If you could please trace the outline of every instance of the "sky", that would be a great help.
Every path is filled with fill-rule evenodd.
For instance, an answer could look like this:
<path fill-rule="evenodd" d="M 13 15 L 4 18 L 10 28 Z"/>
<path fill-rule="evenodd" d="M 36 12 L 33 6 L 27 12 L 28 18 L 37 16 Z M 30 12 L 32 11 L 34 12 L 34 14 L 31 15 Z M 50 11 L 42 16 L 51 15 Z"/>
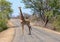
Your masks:
<path fill-rule="evenodd" d="M 21 3 L 22 0 L 6 0 L 12 3 L 11 7 L 13 10 L 12 16 L 18 16 L 19 15 L 19 11 L 18 7 L 22 7 L 22 11 L 23 13 L 32 14 L 30 9 L 26 9 L 24 3 Z"/>

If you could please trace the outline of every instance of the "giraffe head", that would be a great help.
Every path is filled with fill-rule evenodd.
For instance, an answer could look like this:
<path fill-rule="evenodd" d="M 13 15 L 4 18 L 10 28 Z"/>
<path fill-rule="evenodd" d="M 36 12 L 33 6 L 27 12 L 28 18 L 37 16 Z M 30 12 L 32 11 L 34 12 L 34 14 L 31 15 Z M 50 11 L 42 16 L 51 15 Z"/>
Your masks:
<path fill-rule="evenodd" d="M 17 7 L 20 9 L 21 9 L 21 7 Z"/>

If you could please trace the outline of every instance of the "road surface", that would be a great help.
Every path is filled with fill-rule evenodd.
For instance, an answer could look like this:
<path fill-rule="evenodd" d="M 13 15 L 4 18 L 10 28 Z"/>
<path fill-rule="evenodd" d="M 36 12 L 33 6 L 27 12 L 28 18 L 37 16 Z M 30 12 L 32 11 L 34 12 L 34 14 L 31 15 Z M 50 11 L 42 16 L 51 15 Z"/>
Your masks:
<path fill-rule="evenodd" d="M 59 34 L 52 32 L 47 32 L 47 31 L 43 29 L 39 29 L 35 27 L 32 26 L 32 32 L 31 30 L 32 34 L 33 35 L 28 35 L 29 31 L 28 33 L 28 28 L 29 27 L 25 26 L 25 31 L 23 36 L 21 25 L 19 19 L 15 19 L 10 21 L 12 21 L 12 23 L 17 27 L 13 27 L 15 28 L 15 33 L 14 37 L 13 42 L 60 42 L 60 34 Z"/>

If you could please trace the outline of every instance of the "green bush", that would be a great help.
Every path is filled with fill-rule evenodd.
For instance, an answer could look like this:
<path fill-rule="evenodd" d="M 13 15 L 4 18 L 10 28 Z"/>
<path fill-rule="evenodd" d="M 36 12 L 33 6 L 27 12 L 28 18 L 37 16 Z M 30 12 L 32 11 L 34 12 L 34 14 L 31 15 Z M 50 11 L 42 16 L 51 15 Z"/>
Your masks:
<path fill-rule="evenodd" d="M 7 22 L 4 20 L 0 20 L 0 32 L 7 29 Z"/>
<path fill-rule="evenodd" d="M 10 14 L 11 15 L 13 11 L 11 7 L 12 3 L 8 2 L 10 1 L 5 0 L 1 0 L 0 3 L 0 32 L 7 29 L 7 20 L 11 19 L 10 18 Z"/>
<path fill-rule="evenodd" d="M 58 15 L 54 21 L 53 24 L 54 27 L 56 27 L 56 30 L 59 31 L 60 31 L 60 15 Z"/>

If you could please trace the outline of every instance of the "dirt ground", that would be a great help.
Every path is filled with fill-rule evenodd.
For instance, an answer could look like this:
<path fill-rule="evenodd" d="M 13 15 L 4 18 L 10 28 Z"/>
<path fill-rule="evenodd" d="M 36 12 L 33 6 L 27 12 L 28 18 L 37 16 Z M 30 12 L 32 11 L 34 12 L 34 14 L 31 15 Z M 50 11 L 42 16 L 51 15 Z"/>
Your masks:
<path fill-rule="evenodd" d="M 11 42 L 13 38 L 15 30 L 14 28 L 8 28 L 8 29 L 2 32 L 0 32 L 0 42 Z M 14 25 L 9 21 L 8 20 L 8 25 L 9 27 Z"/>

